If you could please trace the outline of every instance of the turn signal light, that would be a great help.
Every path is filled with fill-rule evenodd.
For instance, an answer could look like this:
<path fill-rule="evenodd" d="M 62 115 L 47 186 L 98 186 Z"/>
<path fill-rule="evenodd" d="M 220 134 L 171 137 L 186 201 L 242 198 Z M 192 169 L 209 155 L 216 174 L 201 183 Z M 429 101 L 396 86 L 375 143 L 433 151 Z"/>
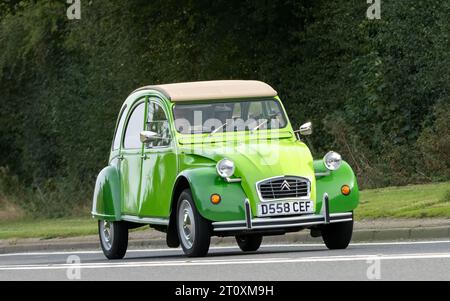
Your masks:
<path fill-rule="evenodd" d="M 347 185 L 343 185 L 341 188 L 341 193 L 346 196 L 350 194 L 351 192 L 351 190 L 349 186 Z"/>
<path fill-rule="evenodd" d="M 221 196 L 218 194 L 212 194 L 210 198 L 211 202 L 216 205 L 220 203 L 221 201 Z"/>

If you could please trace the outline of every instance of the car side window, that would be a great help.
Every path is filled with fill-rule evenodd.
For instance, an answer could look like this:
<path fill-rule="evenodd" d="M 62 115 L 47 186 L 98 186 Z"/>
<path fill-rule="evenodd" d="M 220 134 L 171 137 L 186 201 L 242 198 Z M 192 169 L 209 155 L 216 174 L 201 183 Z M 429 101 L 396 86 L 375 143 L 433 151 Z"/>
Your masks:
<path fill-rule="evenodd" d="M 158 134 L 158 138 L 154 141 L 147 144 L 146 145 L 147 148 L 158 147 L 165 147 L 170 145 L 170 136 L 169 123 L 165 112 L 163 108 L 158 104 L 154 102 L 149 102 L 148 109 L 147 121 L 146 126 L 146 130 L 154 132 Z"/>
<path fill-rule="evenodd" d="M 126 130 L 125 134 L 124 143 L 124 149 L 135 149 L 139 148 L 143 145 L 140 140 L 140 133 L 143 129 L 143 122 L 145 106 L 145 103 L 141 103 L 134 108 L 129 119 Z"/>
<path fill-rule="evenodd" d="M 120 145 L 120 140 L 122 133 L 122 132 L 126 117 L 125 110 L 126 112 L 126 106 L 122 111 L 120 117 L 119 122 L 117 126 L 113 142 L 112 149 L 112 150 L 116 150 L 119 149 Z"/>

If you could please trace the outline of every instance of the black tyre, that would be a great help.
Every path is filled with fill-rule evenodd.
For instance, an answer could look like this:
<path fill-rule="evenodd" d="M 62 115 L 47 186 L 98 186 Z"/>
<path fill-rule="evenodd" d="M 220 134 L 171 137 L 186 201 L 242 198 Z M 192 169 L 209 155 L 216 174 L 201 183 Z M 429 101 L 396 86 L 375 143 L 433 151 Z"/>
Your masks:
<path fill-rule="evenodd" d="M 107 258 L 112 260 L 117 259 L 122 259 L 125 255 L 127 250 L 128 242 L 128 226 L 123 222 L 112 222 L 100 220 L 98 222 L 99 235 L 102 249 L 104 254 Z"/>
<path fill-rule="evenodd" d="M 186 256 L 191 257 L 202 257 L 207 255 L 209 249 L 211 236 L 211 226 L 210 222 L 202 217 L 198 212 L 195 206 L 190 189 L 186 189 L 179 196 L 177 207 L 177 230 L 180 243 Z"/>
<path fill-rule="evenodd" d="M 239 235 L 235 237 L 238 245 L 241 250 L 245 252 L 249 252 L 256 251 L 260 248 L 262 242 L 263 236 L 261 235 Z"/>
<path fill-rule="evenodd" d="M 322 231 L 322 238 L 328 249 L 332 250 L 337 249 L 346 249 L 351 241 L 353 230 L 353 220 L 348 222 L 342 222 L 330 224 L 323 226 Z"/>

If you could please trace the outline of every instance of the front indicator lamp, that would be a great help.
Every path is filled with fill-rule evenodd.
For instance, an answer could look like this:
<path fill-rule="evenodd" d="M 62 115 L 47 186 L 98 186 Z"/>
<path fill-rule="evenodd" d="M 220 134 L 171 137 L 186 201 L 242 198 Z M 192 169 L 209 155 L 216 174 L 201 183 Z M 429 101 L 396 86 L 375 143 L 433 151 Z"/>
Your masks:
<path fill-rule="evenodd" d="M 348 196 L 351 192 L 351 190 L 349 186 L 347 185 L 343 185 L 341 188 L 341 193 L 346 196 Z"/>
<path fill-rule="evenodd" d="M 216 205 L 220 203 L 221 201 L 221 196 L 218 194 L 212 194 L 210 198 L 212 204 Z"/>

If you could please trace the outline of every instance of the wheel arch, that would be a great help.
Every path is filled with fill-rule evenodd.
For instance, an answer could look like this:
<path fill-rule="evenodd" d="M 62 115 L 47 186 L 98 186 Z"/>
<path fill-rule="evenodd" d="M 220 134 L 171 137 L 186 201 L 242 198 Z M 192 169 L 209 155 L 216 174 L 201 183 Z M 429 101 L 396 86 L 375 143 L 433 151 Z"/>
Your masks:
<path fill-rule="evenodd" d="M 98 174 L 93 197 L 92 209 L 91 213 L 94 218 L 111 221 L 120 221 L 121 217 L 121 189 L 119 171 L 113 166 L 107 166 Z"/>
<path fill-rule="evenodd" d="M 186 189 L 190 189 L 191 185 L 188 179 L 185 175 L 179 175 L 176 180 L 173 189 L 171 200 L 170 208 L 169 223 L 167 229 L 167 233 L 166 240 L 168 247 L 175 248 L 179 247 L 180 243 L 177 231 L 176 224 L 176 211 L 178 198 L 181 193 Z"/>
<path fill-rule="evenodd" d="M 174 207 L 176 210 L 176 203 L 180 194 L 186 189 L 191 189 L 191 184 L 188 179 L 184 174 L 180 174 L 177 178 L 175 182 L 172 194 L 172 195 L 170 207 L 171 216 L 174 210 Z"/>
<path fill-rule="evenodd" d="M 356 176 L 351 167 L 347 162 L 343 161 L 341 167 L 335 171 L 327 171 L 323 165 L 322 160 L 317 160 L 314 162 L 316 174 L 316 183 L 317 195 L 316 200 L 317 204 L 316 209 L 316 213 L 320 213 L 322 205 L 324 192 L 328 194 L 330 202 L 330 212 L 332 213 L 349 212 L 354 210 L 359 204 L 359 190 Z M 348 185 L 352 192 L 348 195 L 343 195 L 340 188 L 344 185 Z M 322 174 L 320 177 L 317 177 L 317 173 Z"/>

